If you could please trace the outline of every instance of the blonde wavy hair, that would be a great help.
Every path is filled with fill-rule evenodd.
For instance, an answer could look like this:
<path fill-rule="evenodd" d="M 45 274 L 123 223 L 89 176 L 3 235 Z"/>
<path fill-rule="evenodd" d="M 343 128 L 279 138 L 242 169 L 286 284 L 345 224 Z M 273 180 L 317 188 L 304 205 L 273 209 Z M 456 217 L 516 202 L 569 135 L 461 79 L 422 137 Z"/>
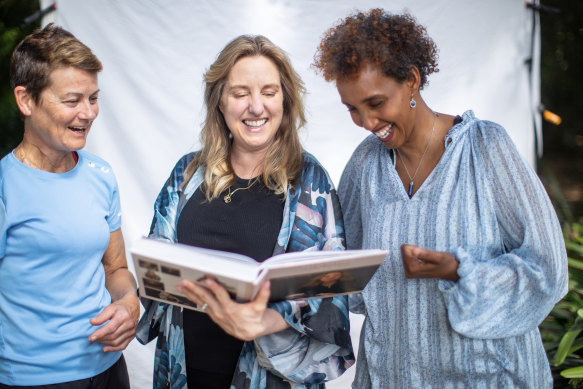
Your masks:
<path fill-rule="evenodd" d="M 302 98 L 305 93 L 304 83 L 293 68 L 286 53 L 264 36 L 241 35 L 228 43 L 204 75 L 205 88 L 204 99 L 206 110 L 206 117 L 200 135 L 202 148 L 185 170 L 185 187 L 198 167 L 205 166 L 203 189 L 208 202 L 217 197 L 234 183 L 236 178 L 230 160 L 232 145 L 229 129 L 219 108 L 222 94 L 230 72 L 237 61 L 244 57 L 255 56 L 263 56 L 271 60 L 279 71 L 283 97 L 283 115 L 281 124 L 263 160 L 263 170 L 260 178 L 266 187 L 285 198 L 289 183 L 295 188 L 302 166 L 302 150 L 297 131 L 306 123 Z"/>

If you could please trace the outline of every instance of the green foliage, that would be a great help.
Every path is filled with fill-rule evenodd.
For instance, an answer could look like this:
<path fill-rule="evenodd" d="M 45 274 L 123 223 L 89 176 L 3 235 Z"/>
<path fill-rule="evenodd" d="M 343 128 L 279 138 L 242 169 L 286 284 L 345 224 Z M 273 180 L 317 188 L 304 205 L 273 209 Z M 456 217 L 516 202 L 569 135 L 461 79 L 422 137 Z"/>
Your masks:
<path fill-rule="evenodd" d="M 32 14 L 39 9 L 39 0 L 0 0 L 0 157 L 2 157 L 16 146 L 20 141 L 22 137 L 22 124 L 19 112 L 9 85 L 9 65 L 12 52 L 17 43 L 39 26 L 39 22 L 34 23 L 26 26 L 21 26 L 23 19 Z"/>
<path fill-rule="evenodd" d="M 555 382 L 555 388 L 564 388 L 583 387 L 583 271 L 583 217 L 577 222 L 565 224 L 564 233 L 569 265 L 569 290 L 566 296 L 556 305 L 547 318 L 540 326 L 541 335 L 551 366 Z"/>

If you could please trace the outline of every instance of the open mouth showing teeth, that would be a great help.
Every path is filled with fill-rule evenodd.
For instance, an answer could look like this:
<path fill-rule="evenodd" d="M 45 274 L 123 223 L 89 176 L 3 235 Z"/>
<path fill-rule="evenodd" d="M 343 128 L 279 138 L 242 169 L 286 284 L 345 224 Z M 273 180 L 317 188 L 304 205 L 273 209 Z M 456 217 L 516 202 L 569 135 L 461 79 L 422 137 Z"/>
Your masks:
<path fill-rule="evenodd" d="M 381 140 L 386 138 L 391 134 L 392 130 L 393 123 L 390 123 L 390 124 L 383 128 L 373 133 L 380 139 L 382 139 Z"/>
<path fill-rule="evenodd" d="M 86 127 L 67 127 L 71 130 L 75 132 L 84 132 L 86 129 Z"/>
<path fill-rule="evenodd" d="M 263 125 L 267 122 L 267 119 L 264 119 L 260 120 L 243 120 L 244 124 L 250 127 L 259 127 Z"/>

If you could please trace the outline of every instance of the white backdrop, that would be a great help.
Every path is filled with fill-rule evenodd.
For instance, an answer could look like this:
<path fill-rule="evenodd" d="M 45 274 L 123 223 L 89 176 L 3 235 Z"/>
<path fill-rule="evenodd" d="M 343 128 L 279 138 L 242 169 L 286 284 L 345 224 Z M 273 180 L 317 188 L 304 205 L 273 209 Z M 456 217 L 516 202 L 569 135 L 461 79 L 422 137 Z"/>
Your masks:
<path fill-rule="evenodd" d="M 533 108 L 538 105 L 538 68 L 531 80 L 525 62 L 531 55 L 532 45 L 538 51 L 538 30 L 533 35 L 533 16 L 521 0 L 395 0 L 388 2 L 365 0 L 225 0 L 221 1 L 199 0 L 57 0 L 57 12 L 44 19 L 44 23 L 54 20 L 91 47 L 104 64 L 104 70 L 100 76 L 100 114 L 92 129 L 87 148 L 112 163 L 119 183 L 124 214 L 123 229 L 127 245 L 148 231 L 155 197 L 180 156 L 197 148 L 199 128 L 203 119 L 202 95 L 202 74 L 225 44 L 239 34 L 262 34 L 287 51 L 307 86 L 308 125 L 302 132 L 303 146 L 321 161 L 337 184 L 343 168 L 354 149 L 367 133 L 354 125 L 340 101 L 334 86 L 323 81 L 310 67 L 319 39 L 327 28 L 352 11 L 380 7 L 395 12 L 409 11 L 424 25 L 440 49 L 439 73 L 432 75 L 428 87 L 421 93 L 431 108 L 439 112 L 458 114 L 472 108 L 478 117 L 498 122 L 506 127 L 522 155 L 533 165 L 535 160 L 535 124 L 539 119 Z M 133 389 L 151 388 L 153 342 L 147 348 L 134 341 L 125 352 Z M 329 384 L 328 388 L 349 388 L 354 367 L 347 374 Z M 352 316 L 354 346 L 357 346 L 361 318 Z M 43 7 L 53 1 L 41 0 Z M 538 67 L 537 51 L 533 62 Z"/>

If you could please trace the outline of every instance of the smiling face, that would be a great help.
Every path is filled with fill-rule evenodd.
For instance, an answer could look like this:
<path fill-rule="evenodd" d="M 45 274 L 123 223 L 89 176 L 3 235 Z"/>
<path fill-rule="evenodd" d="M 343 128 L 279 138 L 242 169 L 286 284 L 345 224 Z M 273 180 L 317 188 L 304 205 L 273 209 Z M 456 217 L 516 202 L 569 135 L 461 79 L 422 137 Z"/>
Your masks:
<path fill-rule="evenodd" d="M 50 81 L 48 87 L 41 92 L 38 104 L 29 98 L 24 113 L 25 119 L 25 140 L 41 149 L 46 156 L 57 155 L 81 149 L 85 146 L 87 136 L 94 120 L 99 113 L 97 74 L 90 73 L 73 67 L 56 68 L 49 76 Z"/>
<path fill-rule="evenodd" d="M 228 128 L 233 136 L 233 153 L 255 153 L 264 154 L 273 142 L 282 121 L 283 111 L 283 93 L 281 85 L 279 72 L 275 64 L 269 59 L 263 56 L 242 57 L 237 61 L 230 72 L 221 97 L 220 109 L 225 119 Z"/>
<path fill-rule="evenodd" d="M 415 117 L 415 111 L 408 105 L 414 88 L 413 81 L 407 81 L 400 83 L 394 79 L 386 76 L 376 66 L 368 65 L 361 69 L 355 77 L 337 79 L 336 85 L 342 101 L 346 105 L 355 124 L 373 133 L 389 148 L 396 148 L 401 146 L 409 140 Z"/>

